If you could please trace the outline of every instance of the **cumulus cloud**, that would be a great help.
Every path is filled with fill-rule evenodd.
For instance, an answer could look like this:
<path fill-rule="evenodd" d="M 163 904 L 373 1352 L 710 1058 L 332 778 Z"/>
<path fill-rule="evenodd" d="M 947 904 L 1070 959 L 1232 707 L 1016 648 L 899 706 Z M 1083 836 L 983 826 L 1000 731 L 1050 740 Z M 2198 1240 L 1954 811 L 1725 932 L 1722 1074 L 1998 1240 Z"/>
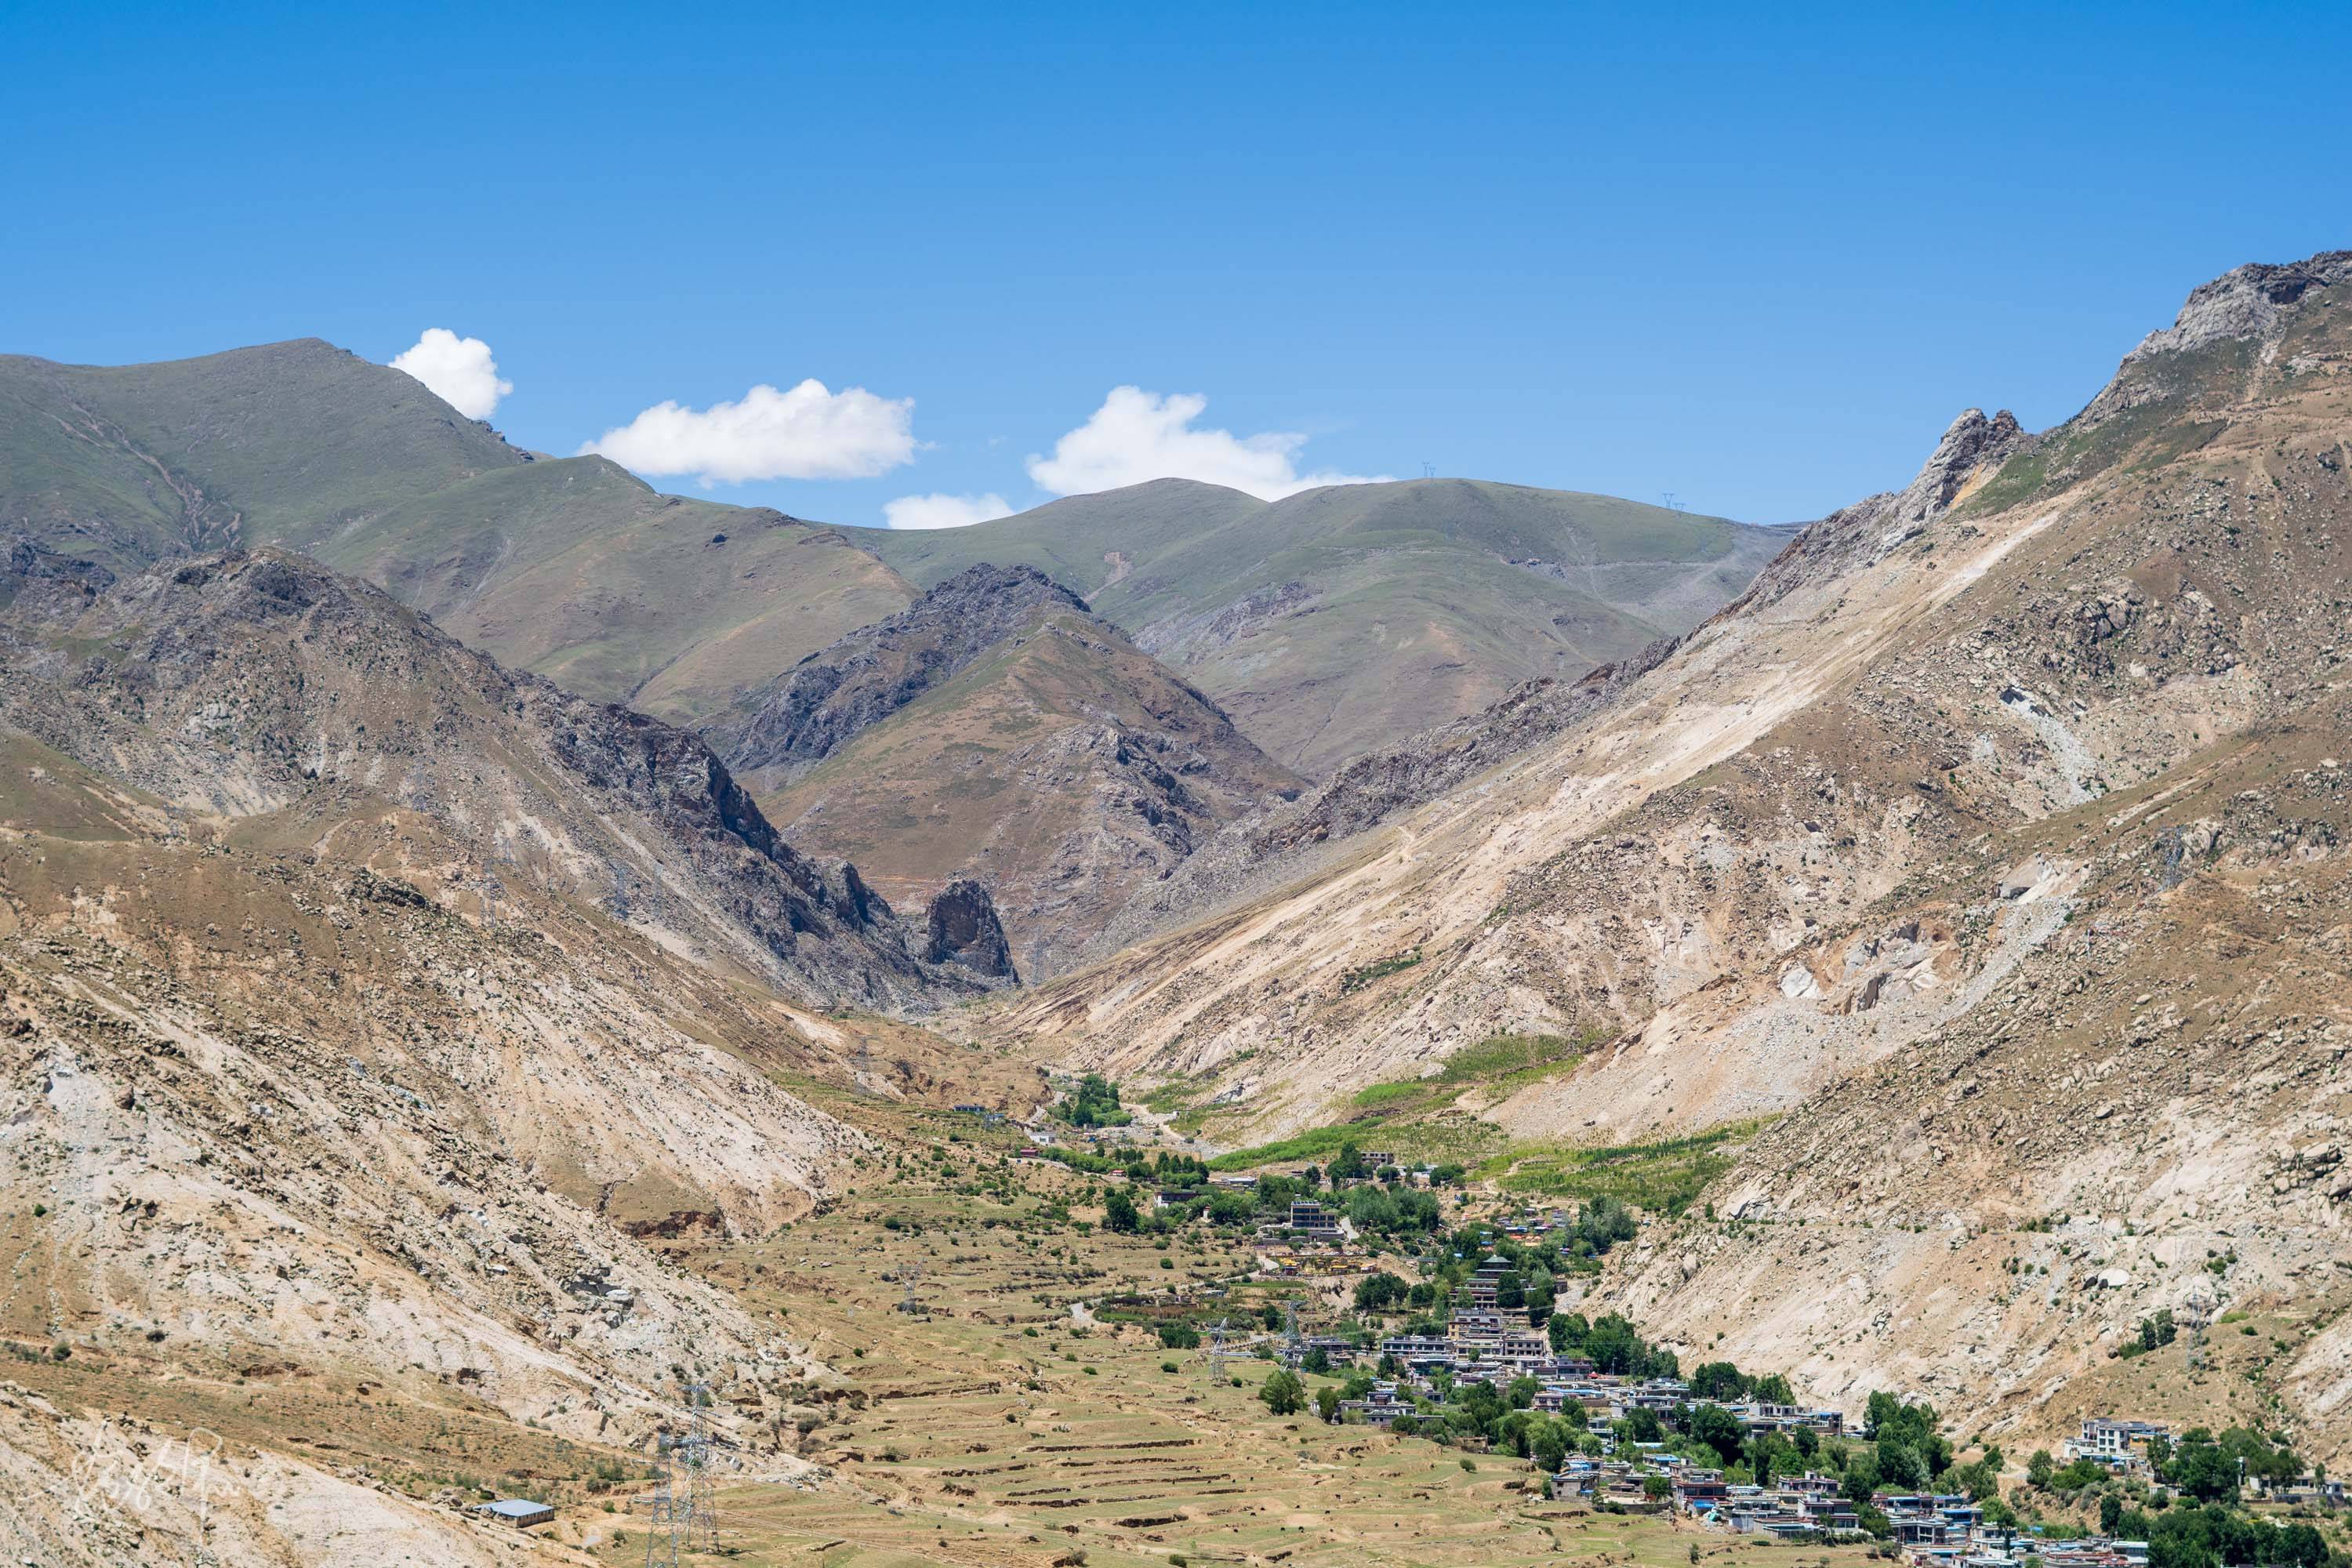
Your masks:
<path fill-rule="evenodd" d="M 415 377 L 459 413 L 472 419 L 486 419 L 491 415 L 499 400 L 513 391 L 512 384 L 499 378 L 490 347 L 481 339 L 459 336 L 450 330 L 436 327 L 424 330 L 417 343 L 390 360 L 390 365 Z"/>
<path fill-rule="evenodd" d="M 804 380 L 785 392 L 767 384 L 754 385 L 740 400 L 696 410 L 668 400 L 646 409 L 631 422 L 581 446 L 580 452 L 601 454 L 644 476 L 694 474 L 703 486 L 758 479 L 868 478 L 909 461 L 916 447 L 911 426 L 913 399 L 885 399 L 856 386 L 835 393 L 814 379 Z"/>
<path fill-rule="evenodd" d="M 1378 481 L 1387 476 L 1358 476 L 1328 471 L 1298 472 L 1296 460 L 1307 437 L 1302 434 L 1273 432 L 1238 437 L 1224 429 L 1196 427 L 1192 422 L 1204 412 L 1208 400 L 1200 395 L 1158 395 L 1129 385 L 1116 387 L 1084 425 L 1059 438 L 1051 456 L 1030 455 L 1026 469 L 1039 487 L 1059 495 L 1087 493 L 1173 476 L 1226 486 L 1271 500 L 1319 486 Z"/>
<path fill-rule="evenodd" d="M 885 503 L 884 510 L 887 527 L 894 530 L 929 530 L 963 527 L 1011 515 L 1013 510 L 1002 496 L 991 493 L 977 496 L 935 493 L 902 497 Z"/>

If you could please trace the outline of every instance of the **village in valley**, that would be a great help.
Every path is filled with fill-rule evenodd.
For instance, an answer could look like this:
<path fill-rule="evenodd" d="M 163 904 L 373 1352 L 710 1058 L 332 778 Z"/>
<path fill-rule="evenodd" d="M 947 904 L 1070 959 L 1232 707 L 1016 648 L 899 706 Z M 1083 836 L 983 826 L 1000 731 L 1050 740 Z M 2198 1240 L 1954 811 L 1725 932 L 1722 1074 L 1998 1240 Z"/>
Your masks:
<path fill-rule="evenodd" d="M 1105 1231 L 1160 1235 L 1203 1224 L 1246 1240 L 1246 1272 L 1225 1282 L 1103 1297 L 1095 1317 L 1150 1326 L 1165 1347 L 1201 1355 L 1213 1380 L 1255 1384 L 1267 1411 L 1525 1460 L 1545 1500 L 1778 1544 L 1847 1544 L 1927 1568 L 2168 1568 L 2196 1563 L 2219 1531 L 2241 1559 L 2319 1568 L 2344 1531 L 2345 1484 L 2303 1465 L 2284 1439 L 2237 1426 L 2221 1433 L 2102 1412 L 2032 1455 L 2008 1455 L 1993 1441 L 1945 1433 L 1933 1405 L 1882 1391 L 1853 1414 L 1805 1402 L 1781 1373 L 1754 1373 L 1646 1341 L 1630 1321 L 1574 1310 L 1612 1246 L 1636 1240 L 1651 1216 L 1603 1194 L 1572 1204 L 1522 1204 L 1465 1167 L 1341 1140 L 1324 1163 L 1172 1153 L 1129 1127 L 1114 1086 L 1095 1077 L 1069 1085 L 1056 1115 L 1016 1129 L 1015 1163 L 1056 1163 L 1099 1176 Z M 2181 1329 L 2165 1310 L 2114 1355 L 2173 1348 Z M 2188 1313 L 2191 1366 L 2209 1303 L 2200 1294 Z"/>

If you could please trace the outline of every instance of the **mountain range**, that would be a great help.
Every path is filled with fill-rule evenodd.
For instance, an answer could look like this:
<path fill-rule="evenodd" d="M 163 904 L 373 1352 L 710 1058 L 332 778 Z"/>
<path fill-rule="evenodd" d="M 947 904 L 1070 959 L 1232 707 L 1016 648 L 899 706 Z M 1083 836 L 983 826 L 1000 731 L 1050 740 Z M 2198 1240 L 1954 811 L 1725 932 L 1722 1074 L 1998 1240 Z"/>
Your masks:
<path fill-rule="evenodd" d="M 307 1427 L 396 1404 L 476 1440 L 634 1450 L 675 1424 L 681 1346 L 740 1369 L 711 1417 L 735 1453 L 802 1488 L 845 1485 L 794 1447 L 852 1386 L 732 1253 L 693 1269 L 671 1242 L 778 1246 L 863 1191 L 929 1169 L 1002 1225 L 1095 1223 L 1097 1171 L 1017 1198 L 977 1157 L 992 1115 L 1033 1122 L 1080 1072 L 1117 1081 L 1148 1139 L 1237 1168 L 1286 1168 L 1354 1145 L 1454 1160 L 1498 1204 L 1566 1202 L 1611 1172 L 1642 1223 L 1566 1289 L 1562 1309 L 1625 1314 L 1684 1356 L 1783 1369 L 1810 1400 L 1847 1408 L 1895 1387 L 2019 1453 L 2127 1400 L 2200 1424 L 2262 1422 L 2330 1465 L 2352 1457 L 2352 1282 L 2344 1265 L 2352 1081 L 2347 609 L 2352 596 L 2352 251 L 2215 279 L 2056 427 L 1964 410 L 1906 484 L 1787 531 L 1595 497 L 1457 479 L 1328 487 L 1273 502 L 1180 479 L 1073 498 L 971 529 L 898 534 L 659 495 L 607 461 L 523 452 L 395 372 L 313 342 L 117 370 L 0 361 L 0 1333 L 26 1369 L 0 1394 L 0 1496 L 27 1546 L 73 1562 L 222 1561 L 327 1561 L 294 1521 L 337 1517 L 383 1562 L 507 1560 L 429 1488 L 386 1479 L 436 1447 L 411 1433 L 341 1469 L 251 1412 L 260 1389 L 335 1388 Z M 74 1540 L 72 1454 L 141 1387 L 188 1401 L 243 1447 L 256 1501 L 207 1526 L 156 1512 L 138 1538 Z M 2125 1354 L 2138 1324 L 2194 1302 L 2271 1336 L 2239 1371 Z M 914 1201 L 860 1251 L 957 1266 L 982 1245 Z M 952 1332 L 975 1334 L 1042 1291 L 1071 1233 Z M 975 1377 L 1028 1409 L 1043 1354 Z M 836 1457 L 875 1487 L 884 1458 Z"/>

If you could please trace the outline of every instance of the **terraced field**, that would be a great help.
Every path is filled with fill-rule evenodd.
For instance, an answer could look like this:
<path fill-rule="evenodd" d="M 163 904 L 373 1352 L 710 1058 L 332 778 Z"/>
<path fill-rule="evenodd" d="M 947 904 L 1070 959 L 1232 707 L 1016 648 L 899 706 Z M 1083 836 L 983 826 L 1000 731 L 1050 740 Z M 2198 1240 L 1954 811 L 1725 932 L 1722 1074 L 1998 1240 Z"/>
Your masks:
<path fill-rule="evenodd" d="M 1076 1194 L 1085 1181 L 1052 1167 L 999 1171 L 999 1154 L 950 1146 L 956 1178 L 912 1164 L 836 1209 L 750 1245 L 677 1247 L 674 1258 L 719 1279 L 846 1374 L 791 1445 L 811 1468 L 785 1480 L 751 1457 L 720 1484 L 721 1548 L 740 1561 L 869 1568 L 918 1563 L 1130 1565 L 1210 1563 L 1339 1564 L 1688 1563 L 1693 1544 L 1708 1562 L 1816 1562 L 1822 1556 L 1541 1499 L 1540 1478 L 1523 1460 L 1457 1451 L 1371 1429 L 1271 1415 L 1255 1394 L 1269 1367 L 1245 1350 L 1214 1384 L 1200 1353 L 1167 1351 L 1142 1323 L 1154 1309 L 1181 1302 L 1255 1322 L 1265 1305 L 1296 1294 L 1310 1325 L 1328 1299 L 1313 1282 L 1246 1283 L 1247 1248 L 1178 1239 L 1163 1253 L 1148 1238 L 1040 1229 L 1043 1205 Z M 626 1525 L 592 1548 L 609 1563 L 643 1561 L 643 1535 Z M 1013 1203 L 949 1188 L 1013 1181 Z M 900 1311 L 909 1264 L 923 1313 Z"/>

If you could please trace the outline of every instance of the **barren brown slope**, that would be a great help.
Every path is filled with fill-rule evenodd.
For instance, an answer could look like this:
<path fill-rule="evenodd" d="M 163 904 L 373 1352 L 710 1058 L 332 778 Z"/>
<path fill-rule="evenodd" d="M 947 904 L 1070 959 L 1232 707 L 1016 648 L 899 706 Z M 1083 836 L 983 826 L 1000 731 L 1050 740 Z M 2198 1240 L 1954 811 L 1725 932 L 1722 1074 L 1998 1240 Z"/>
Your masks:
<path fill-rule="evenodd" d="M 680 1418 L 675 1367 L 717 1369 L 726 1440 L 747 1447 L 828 1374 L 791 1337 L 650 1249 L 665 1234 L 759 1235 L 826 1203 L 872 1142 L 810 1099 L 842 1094 L 1015 1105 L 1034 1085 L 885 1021 L 821 1014 L 772 987 L 969 990 L 970 980 L 931 975 L 879 921 L 849 929 L 846 875 L 754 843 L 765 829 L 707 752 L 677 731 L 509 678 L 375 594 L 281 554 L 201 558 L 115 584 L 100 570 L 19 549 L 0 590 L 0 1069 L 9 1159 L 0 1172 L 0 1339 L 26 1364 L 0 1399 L 0 1529 L 20 1554 L 57 1563 L 487 1563 L 518 1556 L 465 1519 L 478 1479 L 579 1489 Z M 201 1509 L 190 1471 L 151 1458 L 222 1443 Z"/>
<path fill-rule="evenodd" d="M 782 841 L 709 750 L 690 735 L 638 713 L 582 700 L 465 648 L 381 595 L 296 555 L 275 552 L 194 559 L 106 584 L 29 568 L 0 628 L 0 720 L 95 770 L 179 806 L 231 819 L 291 812 L 314 824 L 319 841 L 380 837 L 377 814 L 389 807 L 431 816 L 467 851 L 446 866 L 410 868 L 451 902 L 492 913 L 522 885 L 604 909 L 714 965 L 760 976 L 814 1005 L 904 1005 L 971 992 L 971 978 L 921 963 L 895 916 L 846 868 L 811 861 Z"/>
<path fill-rule="evenodd" d="M 2352 430 L 2352 256 L 2236 274 L 2194 297 L 2178 329 L 2135 353 L 2082 417 L 2029 442 L 1975 414 L 1959 421 L 1914 486 L 1818 523 L 1784 563 L 1595 721 L 1343 849 L 1318 878 L 1120 956 L 1017 1004 L 1005 1022 L 1124 1074 L 1182 1074 L 1240 1108 L 1211 1131 L 1229 1142 L 1333 1120 L 1364 1085 L 1414 1073 L 1498 1030 L 1527 1030 L 1610 1041 L 1572 1076 L 1524 1090 L 1487 1113 L 1507 1134 L 1574 1142 L 1627 1142 L 1781 1113 L 1979 1016 L 2064 935 L 2074 865 L 2044 865 L 2010 900 L 1947 884 L 1961 867 L 2007 867 L 2043 823 L 2164 776 L 2220 740 L 2265 723 L 2328 730 L 2352 531 L 2346 442 Z M 2312 1222 L 2219 1168 L 2183 1174 L 2200 1205 L 2251 1204 L 2266 1227 Z M 2210 1135 L 2270 1146 L 2265 1100 L 2206 1100 Z M 2334 883 L 2310 889 L 2319 930 L 2343 923 Z M 2341 954 L 2321 974 L 2321 994 L 2344 994 Z M 1755 1305 L 1727 1291 L 1723 1313 Z M 1977 1340 L 1996 1359 L 2012 1341 Z"/>
<path fill-rule="evenodd" d="M 1034 569 L 977 566 L 941 584 L 901 615 L 852 635 L 754 696 L 742 717 L 711 733 L 789 836 L 825 854 L 850 856 L 878 889 L 900 901 L 927 900 L 961 878 L 989 887 L 1004 919 L 1017 969 L 1031 981 L 1060 970 L 1129 901 L 1165 879 L 1222 825 L 1297 794 L 1301 781 L 1260 752 L 1213 704 Z"/>

